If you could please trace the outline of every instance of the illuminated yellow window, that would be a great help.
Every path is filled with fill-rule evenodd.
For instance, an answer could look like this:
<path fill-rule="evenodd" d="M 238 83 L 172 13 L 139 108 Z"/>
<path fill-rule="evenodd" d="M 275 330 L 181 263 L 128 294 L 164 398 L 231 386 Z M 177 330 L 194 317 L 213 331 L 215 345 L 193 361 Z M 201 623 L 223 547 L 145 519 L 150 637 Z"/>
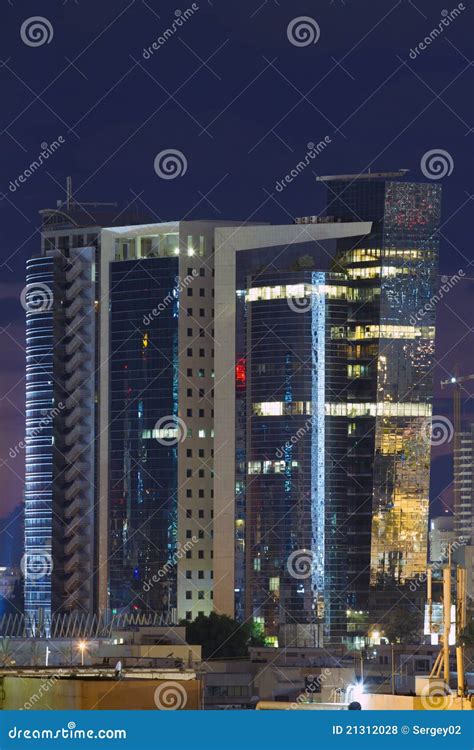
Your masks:
<path fill-rule="evenodd" d="M 294 284 L 260 287 L 254 287 L 248 290 L 245 294 L 246 301 L 251 302 L 268 301 L 281 299 L 311 297 L 313 295 L 325 295 L 332 299 L 344 299 L 348 296 L 346 287 L 335 284 L 324 284 L 314 285 L 307 283 Z"/>
<path fill-rule="evenodd" d="M 386 325 L 366 325 L 364 326 L 357 326 L 353 329 L 347 332 L 347 338 L 350 340 L 356 340 L 377 338 L 384 339 L 414 339 L 419 338 L 434 339 L 435 329 L 433 326 Z M 331 337 L 336 338 L 336 334 Z"/>
<path fill-rule="evenodd" d="M 381 402 L 377 403 L 371 402 L 366 402 L 362 403 L 326 403 L 326 415 L 331 416 L 364 417 L 374 417 L 378 416 L 383 417 L 430 417 L 432 412 L 432 405 L 425 403 L 413 403 L 409 402 L 401 403 Z"/>
<path fill-rule="evenodd" d="M 252 409 L 255 416 L 288 416 L 309 415 L 312 411 L 312 406 L 311 402 L 262 402 L 252 404 Z"/>

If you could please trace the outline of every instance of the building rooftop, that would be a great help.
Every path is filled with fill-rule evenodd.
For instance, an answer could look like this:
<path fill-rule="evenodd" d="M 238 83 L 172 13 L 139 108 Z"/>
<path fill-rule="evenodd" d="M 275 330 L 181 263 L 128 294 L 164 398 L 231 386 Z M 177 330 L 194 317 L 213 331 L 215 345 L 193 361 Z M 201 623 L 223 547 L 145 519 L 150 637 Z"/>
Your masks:
<path fill-rule="evenodd" d="M 320 182 L 343 181 L 368 180 L 366 181 L 375 180 L 384 180 L 404 177 L 409 170 L 407 169 L 401 169 L 397 171 L 385 172 L 371 172 L 356 174 L 347 174 L 335 175 L 317 176 L 316 180 Z"/>

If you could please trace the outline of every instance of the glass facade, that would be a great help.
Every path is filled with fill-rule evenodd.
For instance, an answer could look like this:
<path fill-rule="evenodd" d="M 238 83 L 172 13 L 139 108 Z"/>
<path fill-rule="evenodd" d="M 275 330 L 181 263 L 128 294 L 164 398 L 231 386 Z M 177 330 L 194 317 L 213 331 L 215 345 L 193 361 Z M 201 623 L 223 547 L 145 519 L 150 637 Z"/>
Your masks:
<path fill-rule="evenodd" d="M 430 447 L 425 428 L 431 414 L 435 318 L 434 305 L 430 305 L 420 326 L 411 325 L 413 318 L 434 295 L 436 288 L 441 191 L 438 185 L 369 180 L 328 182 L 328 213 L 339 220 L 370 220 L 374 221 L 372 234 L 355 243 L 339 240 L 335 268 L 346 272 L 353 288 L 347 331 L 349 377 L 347 385 L 348 400 L 355 406 L 369 402 L 375 405 L 375 412 L 352 414 L 349 426 L 348 483 L 348 536 L 349 612 L 368 613 L 370 625 L 383 623 L 384 617 L 407 593 L 407 583 L 425 570 L 427 555 Z M 357 631 L 357 617 L 351 627 Z"/>
<path fill-rule="evenodd" d="M 177 549 L 178 499 L 178 446 L 173 431 L 172 418 L 178 415 L 178 330 L 179 294 L 177 289 L 178 259 L 171 257 L 155 257 L 144 260 L 126 260 L 110 263 L 110 418 L 109 563 L 109 591 L 111 612 L 151 612 L 166 615 L 176 607 L 177 571 L 174 562 Z M 156 424 L 164 417 L 168 418 L 167 424 Z M 151 580 L 152 586 L 143 586 Z"/>
<path fill-rule="evenodd" d="M 236 398 L 236 611 L 254 618 L 273 642 L 281 633 L 281 625 L 323 625 L 325 642 L 367 636 L 375 627 L 383 632 L 384 618 L 395 607 L 414 597 L 408 584 L 426 569 L 430 471 L 429 425 L 432 413 L 432 381 L 435 329 L 434 305 L 428 305 L 422 319 L 417 314 L 436 293 L 441 188 L 432 184 L 414 184 L 373 178 L 356 180 L 329 180 L 327 213 L 335 222 L 372 221 L 372 233 L 363 237 L 338 239 L 332 259 L 323 266 L 320 249 L 312 246 L 304 257 L 289 259 L 277 248 L 266 255 L 255 250 L 255 261 L 243 258 L 237 267 Z"/>
<path fill-rule="evenodd" d="M 25 547 L 23 560 L 24 590 L 24 603 L 25 613 L 28 618 L 37 622 L 50 619 L 52 599 L 52 522 L 53 434 L 53 411 L 54 407 L 53 376 L 54 329 L 53 324 L 53 290 L 54 262 L 51 257 L 38 257 L 27 261 L 26 321 L 26 370 L 25 507 Z"/>
<path fill-rule="evenodd" d="M 340 464 L 345 458 L 346 421 L 328 413 L 327 405 L 344 387 L 347 368 L 345 342 L 331 337 L 332 326 L 343 326 L 347 319 L 347 301 L 342 277 L 321 272 L 300 271 L 296 272 L 265 272 L 249 282 L 246 297 L 245 330 L 246 373 L 245 408 L 237 385 L 238 403 L 246 415 L 246 439 L 239 458 L 246 457 L 246 466 L 238 465 L 245 489 L 246 519 L 245 557 L 246 577 L 246 612 L 264 627 L 267 638 L 276 639 L 285 625 L 301 624 L 317 645 L 317 627 L 323 624 L 328 637 L 341 638 L 345 633 L 345 605 L 343 593 L 346 587 L 345 553 L 346 541 L 343 525 L 345 517 L 345 483 Z M 308 305 L 303 310 L 291 307 L 298 294 Z"/>

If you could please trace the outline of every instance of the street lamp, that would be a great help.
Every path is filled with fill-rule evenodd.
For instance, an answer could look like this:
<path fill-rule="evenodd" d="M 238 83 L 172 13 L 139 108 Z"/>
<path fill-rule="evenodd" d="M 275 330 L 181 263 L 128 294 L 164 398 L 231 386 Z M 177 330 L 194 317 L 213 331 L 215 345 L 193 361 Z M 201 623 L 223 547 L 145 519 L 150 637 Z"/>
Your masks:
<path fill-rule="evenodd" d="M 86 641 L 82 640 L 78 642 L 78 648 L 81 654 L 81 666 L 84 667 L 84 653 L 85 653 L 87 649 L 87 645 Z"/>

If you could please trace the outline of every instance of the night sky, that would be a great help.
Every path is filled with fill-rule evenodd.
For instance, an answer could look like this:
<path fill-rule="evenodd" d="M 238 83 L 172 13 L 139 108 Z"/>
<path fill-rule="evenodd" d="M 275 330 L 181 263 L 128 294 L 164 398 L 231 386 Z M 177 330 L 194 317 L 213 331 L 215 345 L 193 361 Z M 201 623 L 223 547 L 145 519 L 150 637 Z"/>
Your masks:
<path fill-rule="evenodd" d="M 451 402 L 437 385 L 458 363 L 460 372 L 474 372 L 472 233 L 473 184 L 472 51 L 473 8 L 470 0 L 460 4 L 465 8 L 423 51 L 409 53 L 458 5 L 441 0 L 320 0 L 316 2 L 273 0 L 201 0 L 196 4 L 146 1 L 53 0 L 36 2 L 1 0 L 0 223 L 1 241 L 0 310 L 0 517 L 10 513 L 22 502 L 23 450 L 11 459 L 8 453 L 22 440 L 24 431 L 24 311 L 20 303 L 26 258 L 39 251 L 39 209 L 52 207 L 63 197 L 67 174 L 72 176 L 76 199 L 86 201 L 114 201 L 125 207 L 132 202 L 156 220 L 217 218 L 291 223 L 294 217 L 319 213 L 325 204 L 325 189 L 314 180 L 316 175 L 409 168 L 408 179 L 424 180 L 420 162 L 427 151 L 443 149 L 448 155 L 449 175 L 444 176 L 440 272 L 449 276 L 462 269 L 466 275 L 438 306 L 437 366 L 434 372 L 437 397 L 433 413 L 450 415 Z M 450 444 L 434 451 L 432 498 L 434 515 L 451 502 Z M 153 169 L 156 155 L 167 148 L 181 151 L 188 165 L 184 175 L 162 180 Z M 302 174 L 279 193 L 274 186 L 307 155 L 308 143 L 317 143 L 327 136 L 330 143 Z M 59 140 L 64 141 L 41 167 L 14 190 L 10 187 L 45 146 Z M 287 32 L 292 21 L 308 15 L 313 42 Z M 40 15 L 45 36 L 28 38 L 25 20 Z M 159 49 L 143 54 L 181 16 L 181 24 Z M 465 416 L 474 412 L 466 390 Z"/>

